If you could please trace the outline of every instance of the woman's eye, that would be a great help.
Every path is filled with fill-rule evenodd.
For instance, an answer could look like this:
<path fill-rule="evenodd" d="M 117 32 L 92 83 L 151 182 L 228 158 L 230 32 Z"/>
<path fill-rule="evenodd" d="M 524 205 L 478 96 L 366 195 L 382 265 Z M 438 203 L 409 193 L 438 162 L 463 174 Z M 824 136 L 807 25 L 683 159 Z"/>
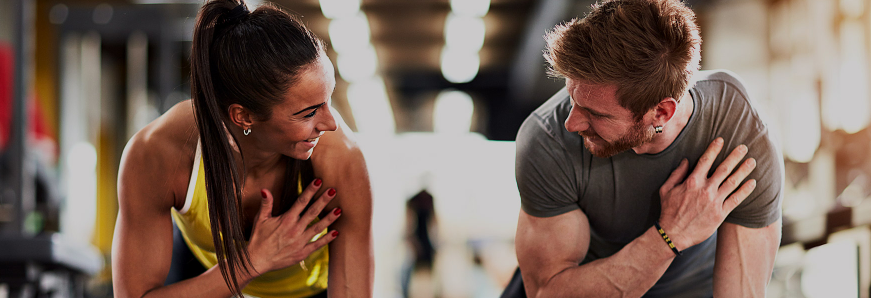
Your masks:
<path fill-rule="evenodd" d="M 314 116 L 316 114 L 317 110 L 318 109 L 314 109 L 312 112 L 304 116 L 304 118 L 310 118 Z"/>

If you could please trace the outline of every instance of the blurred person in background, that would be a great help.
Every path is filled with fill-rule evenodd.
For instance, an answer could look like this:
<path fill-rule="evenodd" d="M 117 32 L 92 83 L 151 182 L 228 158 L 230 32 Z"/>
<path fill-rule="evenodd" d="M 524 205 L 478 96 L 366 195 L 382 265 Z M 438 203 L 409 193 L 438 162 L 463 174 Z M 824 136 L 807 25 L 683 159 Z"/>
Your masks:
<path fill-rule="evenodd" d="M 770 277 L 781 236 L 781 204 L 784 175 L 782 156 L 754 108 L 741 81 L 728 71 L 698 71 L 701 41 L 693 12 L 678 0 L 617 0 L 599 2 L 585 18 L 562 24 L 546 35 L 547 47 L 545 53 L 552 75 L 566 79 L 566 87 L 533 112 L 522 125 L 517 137 L 516 177 L 522 202 L 515 242 L 520 269 L 502 297 L 762 297 Z"/>
<path fill-rule="evenodd" d="M 371 228 L 371 192 L 364 158 L 340 116 L 329 107 L 335 84 L 334 70 L 321 41 L 295 17 L 267 3 L 250 13 L 245 4 L 230 0 L 206 1 L 198 14 L 191 54 L 191 100 L 181 102 L 137 133 L 127 144 L 121 163 L 118 184 L 120 206 L 112 252 L 113 286 L 116 297 L 224 297 L 237 296 L 282 297 L 336 297 L 372 297 L 373 259 Z M 173 231 L 182 235 L 175 245 L 187 248 L 202 266 L 202 273 L 164 282 L 171 268 L 184 261 L 173 257 Z"/>

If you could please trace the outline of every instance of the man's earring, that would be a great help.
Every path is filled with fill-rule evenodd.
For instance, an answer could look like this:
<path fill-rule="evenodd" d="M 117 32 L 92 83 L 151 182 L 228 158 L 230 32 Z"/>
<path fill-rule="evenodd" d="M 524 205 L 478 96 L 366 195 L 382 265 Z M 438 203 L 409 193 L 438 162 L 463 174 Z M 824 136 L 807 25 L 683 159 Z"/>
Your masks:
<path fill-rule="evenodd" d="M 244 130 L 243 129 L 243 134 L 246 136 L 250 134 L 251 130 L 250 126 L 249 128 L 248 128 Z M 661 131 L 661 126 L 660 129 Z"/>
<path fill-rule="evenodd" d="M 663 127 L 661 126 L 656 126 L 654 127 L 655 133 L 659 134 L 657 133 L 662 133 L 663 131 Z"/>

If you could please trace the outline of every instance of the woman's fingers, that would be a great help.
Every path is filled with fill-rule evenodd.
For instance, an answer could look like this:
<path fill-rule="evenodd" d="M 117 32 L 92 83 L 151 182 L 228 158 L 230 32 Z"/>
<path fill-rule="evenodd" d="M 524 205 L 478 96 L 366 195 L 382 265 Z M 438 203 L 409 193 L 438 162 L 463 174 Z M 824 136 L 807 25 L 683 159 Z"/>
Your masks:
<path fill-rule="evenodd" d="M 339 232 L 335 230 L 329 232 L 325 235 L 317 240 L 306 244 L 302 250 L 303 253 L 307 256 L 316 250 L 326 245 L 331 242 L 339 236 Z"/>
<path fill-rule="evenodd" d="M 271 215 L 273 204 L 273 199 L 272 195 L 270 191 L 266 189 L 261 190 L 262 201 L 260 210 L 259 215 L 259 221 L 263 221 L 271 217 Z"/>
<path fill-rule="evenodd" d="M 337 192 L 335 188 L 330 188 L 322 194 L 318 200 L 313 203 L 305 213 L 300 218 L 300 220 L 297 224 L 304 227 L 314 220 L 321 212 L 326 205 L 335 197 Z"/>
<path fill-rule="evenodd" d="M 319 190 L 322 184 L 322 179 L 316 178 L 308 185 L 298 197 L 292 206 L 286 214 L 289 214 L 289 217 L 294 219 L 298 218 L 316 192 Z"/>
<path fill-rule="evenodd" d="M 312 239 L 318 234 L 323 231 L 337 219 L 341 215 L 342 211 L 340 208 L 334 208 L 332 212 L 331 212 L 325 217 L 310 227 L 307 228 L 303 234 L 304 239 Z"/>

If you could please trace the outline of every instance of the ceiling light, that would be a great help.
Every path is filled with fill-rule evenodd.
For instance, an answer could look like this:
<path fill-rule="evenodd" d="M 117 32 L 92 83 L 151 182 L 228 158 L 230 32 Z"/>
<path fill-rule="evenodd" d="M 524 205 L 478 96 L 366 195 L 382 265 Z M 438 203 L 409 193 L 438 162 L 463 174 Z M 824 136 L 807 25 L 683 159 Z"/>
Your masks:
<path fill-rule="evenodd" d="M 353 113 L 353 117 L 358 132 L 370 134 L 391 134 L 395 133 L 396 127 L 393 112 L 383 79 L 378 76 L 368 78 L 358 81 L 349 85 L 347 92 L 348 101 Z"/>
<path fill-rule="evenodd" d="M 474 111 L 474 106 L 472 98 L 466 92 L 454 90 L 448 90 L 440 93 L 436 99 L 433 115 L 433 123 L 434 131 L 438 133 L 468 133 L 471 128 L 472 119 Z"/>
<path fill-rule="evenodd" d="M 360 8 L 361 0 L 319 0 L 320 6 L 323 13 L 327 18 L 334 19 L 352 16 L 359 12 Z"/>
<path fill-rule="evenodd" d="M 338 55 L 337 62 L 340 76 L 347 82 L 353 82 L 371 77 L 376 73 L 377 67 L 377 57 L 374 48 L 370 45 L 368 45 L 361 49 L 344 53 Z"/>
<path fill-rule="evenodd" d="M 447 18 L 445 28 L 445 38 L 446 46 L 459 50 L 465 50 L 473 52 L 479 51 L 482 47 L 485 37 L 485 25 L 482 18 L 450 13 Z"/>
<path fill-rule="evenodd" d="M 490 0 L 451 0 L 450 2 L 452 11 L 455 13 L 465 15 L 480 17 L 487 14 L 490 6 Z"/>
<path fill-rule="evenodd" d="M 463 83 L 471 81 L 477 74 L 479 70 L 480 59 L 477 53 L 445 47 L 442 51 L 441 58 L 441 70 L 444 77 L 449 81 L 453 83 Z"/>
<path fill-rule="evenodd" d="M 350 17 L 332 20 L 329 25 L 329 32 L 330 42 L 334 50 L 338 53 L 348 53 L 356 51 L 369 45 L 370 41 L 370 30 L 368 21 L 364 13 L 358 13 Z"/>

